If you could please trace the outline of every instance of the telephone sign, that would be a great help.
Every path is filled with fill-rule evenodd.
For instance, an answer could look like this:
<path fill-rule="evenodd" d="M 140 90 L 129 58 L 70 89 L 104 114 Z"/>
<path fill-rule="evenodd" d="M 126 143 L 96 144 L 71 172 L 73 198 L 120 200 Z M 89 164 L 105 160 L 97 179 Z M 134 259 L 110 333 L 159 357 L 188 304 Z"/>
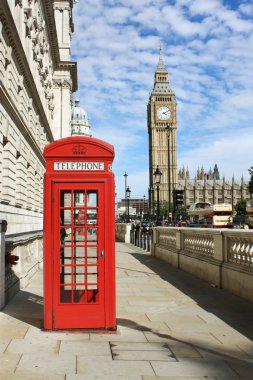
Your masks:
<path fill-rule="evenodd" d="M 104 170 L 104 163 L 102 162 L 55 162 L 54 165 L 54 170 L 72 170 L 70 171 L 77 170 L 85 171 L 98 170 Z"/>
<path fill-rule="evenodd" d="M 116 329 L 115 300 L 115 240 L 114 217 L 114 176 L 111 171 L 111 167 L 114 156 L 114 148 L 103 141 L 88 137 L 68 137 L 47 145 L 44 152 L 46 162 L 44 206 L 44 328 L 50 329 L 87 328 Z"/>

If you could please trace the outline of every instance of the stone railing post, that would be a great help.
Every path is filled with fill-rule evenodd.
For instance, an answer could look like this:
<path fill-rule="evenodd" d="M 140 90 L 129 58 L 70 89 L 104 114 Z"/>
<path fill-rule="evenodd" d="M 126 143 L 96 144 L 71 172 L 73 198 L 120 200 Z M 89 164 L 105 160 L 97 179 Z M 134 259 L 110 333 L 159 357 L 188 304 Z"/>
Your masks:
<path fill-rule="evenodd" d="M 181 237 L 182 233 L 181 235 L 181 230 L 177 230 L 176 233 L 176 248 L 178 252 L 180 252 L 182 248 L 181 247 L 181 239 L 182 241 Z"/>
<path fill-rule="evenodd" d="M 125 227 L 125 243 L 130 243 L 130 238 L 131 224 L 126 224 Z"/>
<path fill-rule="evenodd" d="M 176 231 L 176 242 L 177 258 L 177 268 L 181 267 L 180 266 L 180 257 L 179 259 L 180 252 L 182 248 L 182 233 L 181 229 L 180 229 Z"/>
<path fill-rule="evenodd" d="M 151 249 L 151 255 L 154 256 L 155 256 L 155 246 L 157 243 L 158 238 L 157 235 L 157 230 L 156 228 L 152 228 L 152 234 Z"/>
<path fill-rule="evenodd" d="M 213 236 L 214 244 L 214 253 L 213 258 L 221 262 L 225 261 L 224 260 L 224 253 L 223 249 L 224 249 L 223 239 L 223 235 L 221 231 L 217 232 L 215 232 Z"/>
<path fill-rule="evenodd" d="M 224 244 L 223 233 L 220 231 L 215 231 L 213 234 L 214 249 L 213 258 L 219 262 L 219 276 L 217 277 L 215 285 L 219 287 L 220 289 L 222 286 L 222 264 L 224 261 Z"/>
<path fill-rule="evenodd" d="M 7 230 L 7 221 L 3 220 L 0 220 L 0 311 L 5 305 L 5 234 Z"/>

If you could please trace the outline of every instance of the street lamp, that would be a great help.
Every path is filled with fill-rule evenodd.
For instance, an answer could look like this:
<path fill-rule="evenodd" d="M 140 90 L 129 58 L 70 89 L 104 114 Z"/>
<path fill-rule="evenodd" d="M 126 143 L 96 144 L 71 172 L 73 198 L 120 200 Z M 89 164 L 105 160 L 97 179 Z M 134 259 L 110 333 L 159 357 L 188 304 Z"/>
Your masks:
<path fill-rule="evenodd" d="M 145 203 L 146 197 L 144 193 L 143 198 L 143 214 L 142 219 L 144 219 L 145 207 Z"/>
<path fill-rule="evenodd" d="M 160 211 L 159 198 L 159 194 L 161 178 L 162 174 L 160 170 L 158 164 L 157 167 L 154 173 L 154 178 L 157 191 L 157 226 L 159 222 Z"/>
<path fill-rule="evenodd" d="M 125 211 L 127 207 L 127 198 L 126 194 L 127 186 L 127 179 L 128 175 L 125 171 L 125 174 L 123 175 L 125 178 Z"/>
<path fill-rule="evenodd" d="M 129 207 L 130 197 L 131 191 L 129 187 L 129 185 L 126 190 L 127 206 L 127 224 L 129 221 Z"/>
<path fill-rule="evenodd" d="M 148 202 L 149 212 L 148 210 L 149 214 L 149 216 L 152 220 L 153 218 L 153 206 L 154 202 L 153 197 L 153 189 L 154 188 L 150 187 L 148 189 L 148 198 L 149 204 Z"/>
<path fill-rule="evenodd" d="M 172 125 L 168 124 L 166 130 L 167 128 L 168 142 L 168 213 L 172 212 L 171 211 L 171 172 L 170 167 L 171 169 L 170 150 L 170 135 L 172 131 L 173 130 Z"/>

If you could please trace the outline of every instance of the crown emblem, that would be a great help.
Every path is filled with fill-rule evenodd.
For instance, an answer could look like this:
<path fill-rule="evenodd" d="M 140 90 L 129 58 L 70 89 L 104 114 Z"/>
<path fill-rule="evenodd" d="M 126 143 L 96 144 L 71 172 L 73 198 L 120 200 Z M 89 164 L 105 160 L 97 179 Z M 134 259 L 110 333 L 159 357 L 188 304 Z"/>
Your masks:
<path fill-rule="evenodd" d="M 78 155 L 85 155 L 86 153 L 86 148 L 83 146 L 79 144 L 80 145 L 75 145 L 72 150 L 73 154 Z"/>

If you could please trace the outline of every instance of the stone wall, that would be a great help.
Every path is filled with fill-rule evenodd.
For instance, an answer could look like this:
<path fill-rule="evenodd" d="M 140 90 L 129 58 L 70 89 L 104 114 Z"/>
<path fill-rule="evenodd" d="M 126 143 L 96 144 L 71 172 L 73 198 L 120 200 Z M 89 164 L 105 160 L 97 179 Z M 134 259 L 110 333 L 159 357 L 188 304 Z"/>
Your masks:
<path fill-rule="evenodd" d="M 117 222 L 115 226 L 116 232 L 116 240 L 121 242 L 130 243 L 130 236 L 131 224 L 118 223 Z"/>
<path fill-rule="evenodd" d="M 253 302 L 253 232 L 241 230 L 220 230 L 208 229 L 186 228 L 174 228 L 158 227 L 153 229 L 153 240 L 151 254 L 158 258 L 167 262 L 171 265 L 188 272 L 208 282 L 213 286 L 219 287 L 248 300 Z"/>
<path fill-rule="evenodd" d="M 20 289 L 24 289 L 28 285 L 31 278 L 43 264 L 43 233 L 40 231 L 29 234 L 23 234 L 20 236 L 6 238 L 5 244 L 6 258 L 5 283 L 5 294 L 6 304 Z M 14 259 L 12 264 L 9 259 L 8 259 L 11 255 Z"/>

